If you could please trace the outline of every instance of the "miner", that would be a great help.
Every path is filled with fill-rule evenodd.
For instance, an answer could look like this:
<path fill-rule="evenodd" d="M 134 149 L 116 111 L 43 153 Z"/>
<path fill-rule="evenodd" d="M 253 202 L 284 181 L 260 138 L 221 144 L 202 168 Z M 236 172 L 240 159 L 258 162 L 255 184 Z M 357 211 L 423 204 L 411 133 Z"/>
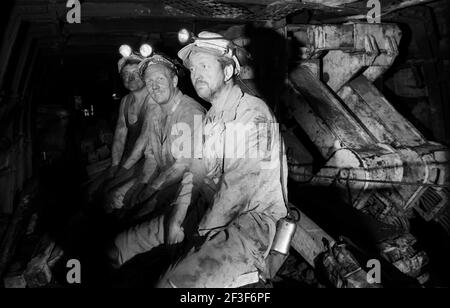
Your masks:
<path fill-rule="evenodd" d="M 150 123 L 156 122 L 161 113 L 158 106 L 153 100 L 146 89 L 143 81 L 140 76 L 139 65 L 145 58 L 137 54 L 131 53 L 130 55 L 120 59 L 118 65 L 118 69 L 123 81 L 124 87 L 131 92 L 122 98 L 119 109 L 119 113 L 112 148 L 112 162 L 110 167 L 105 171 L 105 181 L 102 192 L 107 196 L 104 199 L 106 210 L 109 212 L 123 207 L 123 199 L 126 193 L 132 186 L 141 172 L 144 162 L 144 149 L 146 148 L 148 140 L 147 136 L 151 127 Z"/>
<path fill-rule="evenodd" d="M 160 233 L 158 227 L 164 228 L 163 217 L 171 214 L 171 205 L 176 197 L 180 182 L 187 170 L 191 170 L 191 162 L 194 157 L 194 138 L 201 127 L 205 110 L 201 105 L 188 96 L 182 93 L 178 86 L 178 78 L 175 64 L 169 58 L 156 54 L 143 63 L 141 69 L 146 87 L 152 98 L 161 108 L 163 116 L 159 120 L 152 123 L 153 127 L 148 135 L 148 145 L 145 151 L 145 162 L 143 172 L 134 185 L 127 194 L 125 203 L 129 203 L 129 207 L 140 205 L 137 217 L 143 217 L 154 210 L 162 209 L 161 224 L 154 227 L 151 220 L 133 227 L 120 234 L 115 241 L 115 246 L 112 252 L 113 261 L 120 265 L 135 255 L 149 250 L 156 245 L 152 242 L 153 237 L 150 233 Z M 173 238 L 179 236 L 175 233 L 169 242 L 179 242 Z M 180 147 L 189 148 L 187 152 L 179 149 Z"/>
<path fill-rule="evenodd" d="M 177 198 L 172 205 L 172 212 L 167 221 L 161 216 L 146 223 L 145 251 L 165 243 L 177 243 L 191 236 L 191 232 L 202 239 L 201 244 L 192 247 L 182 260 L 168 270 L 158 283 L 158 287 L 238 287 L 258 280 L 258 273 L 265 271 L 265 263 L 275 235 L 277 221 L 286 215 L 286 175 L 282 170 L 287 170 L 285 156 L 276 120 L 264 101 L 243 92 L 235 82 L 241 68 L 231 42 L 216 33 L 202 32 L 196 40 L 179 51 L 178 55 L 189 70 L 192 83 L 198 95 L 212 105 L 206 116 L 202 128 L 204 137 L 195 146 L 202 155 L 192 161 L 190 167 L 184 174 Z M 197 188 L 201 191 L 208 203 L 205 213 L 197 203 L 193 202 L 192 197 Z M 116 248 L 116 256 L 120 264 L 134 255 Z M 127 239 L 119 238 L 116 242 L 116 247 L 120 247 Z M 170 228 L 164 229 L 166 222 Z"/>

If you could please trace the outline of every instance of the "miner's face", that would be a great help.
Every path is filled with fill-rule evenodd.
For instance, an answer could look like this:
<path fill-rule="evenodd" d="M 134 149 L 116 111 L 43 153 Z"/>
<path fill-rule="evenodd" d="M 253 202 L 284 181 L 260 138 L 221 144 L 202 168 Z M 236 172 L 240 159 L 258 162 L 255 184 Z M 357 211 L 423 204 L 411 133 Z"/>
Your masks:
<path fill-rule="evenodd" d="M 177 76 L 173 76 L 170 71 L 165 65 L 161 64 L 153 64 L 145 70 L 145 75 L 144 79 L 146 88 L 155 102 L 159 104 L 164 104 L 168 103 L 175 94 L 176 89 L 178 80 Z"/>
<path fill-rule="evenodd" d="M 209 102 L 211 102 L 219 91 L 225 86 L 225 78 L 224 69 L 218 60 L 218 57 L 205 53 L 198 52 L 190 55 L 190 75 L 192 83 L 199 97 Z"/>
<path fill-rule="evenodd" d="M 122 70 L 121 74 L 124 86 L 124 87 L 130 91 L 135 91 L 141 89 L 144 85 L 143 81 L 141 79 L 139 73 L 138 66 L 139 65 L 136 64 L 132 65 L 126 65 Z"/>

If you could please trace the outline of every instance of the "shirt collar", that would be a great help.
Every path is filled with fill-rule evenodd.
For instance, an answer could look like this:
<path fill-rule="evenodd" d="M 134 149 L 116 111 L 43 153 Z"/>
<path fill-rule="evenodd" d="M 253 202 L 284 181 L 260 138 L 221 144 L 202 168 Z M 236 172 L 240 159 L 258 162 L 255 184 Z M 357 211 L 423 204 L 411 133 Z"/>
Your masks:
<path fill-rule="evenodd" d="M 238 85 L 234 85 L 228 92 L 223 95 L 221 99 L 212 106 L 210 110 L 211 115 L 220 115 L 226 121 L 234 120 L 236 116 L 236 111 L 239 104 L 243 95 L 242 91 Z"/>

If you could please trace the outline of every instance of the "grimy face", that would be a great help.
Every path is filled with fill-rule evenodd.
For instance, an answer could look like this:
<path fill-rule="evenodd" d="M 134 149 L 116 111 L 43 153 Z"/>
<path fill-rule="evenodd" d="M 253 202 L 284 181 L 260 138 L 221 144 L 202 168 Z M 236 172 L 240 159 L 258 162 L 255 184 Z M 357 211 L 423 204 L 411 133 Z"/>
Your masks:
<path fill-rule="evenodd" d="M 177 84 L 177 80 L 178 80 L 176 76 L 172 76 L 169 70 L 165 65 L 161 64 L 153 64 L 145 70 L 145 75 L 144 79 L 146 88 L 155 102 L 159 104 L 164 104 L 168 103 L 175 94 Z"/>
<path fill-rule="evenodd" d="M 126 65 L 122 70 L 121 74 L 124 86 L 124 87 L 130 91 L 135 91 L 141 89 L 144 85 L 144 84 L 139 75 L 138 65 L 136 64 L 132 64 L 134 65 Z"/>
<path fill-rule="evenodd" d="M 207 53 L 198 52 L 190 55 L 190 75 L 192 83 L 199 97 L 209 102 L 211 102 L 219 91 L 225 86 L 225 77 L 224 70 L 217 57 Z"/>

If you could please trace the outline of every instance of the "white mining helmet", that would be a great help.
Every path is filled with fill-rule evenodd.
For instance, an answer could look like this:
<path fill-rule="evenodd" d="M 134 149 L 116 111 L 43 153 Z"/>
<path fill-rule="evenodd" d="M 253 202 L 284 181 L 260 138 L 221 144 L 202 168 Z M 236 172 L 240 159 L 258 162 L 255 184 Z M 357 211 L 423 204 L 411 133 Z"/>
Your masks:
<path fill-rule="evenodd" d="M 188 59 L 191 52 L 195 50 L 201 50 L 205 52 L 212 53 L 218 56 L 224 56 L 229 58 L 233 60 L 235 64 L 235 74 L 239 75 L 241 68 L 240 63 L 236 55 L 236 48 L 239 48 L 233 42 L 227 39 L 219 34 L 206 31 L 201 31 L 197 37 L 191 32 L 186 29 L 181 29 L 178 33 L 178 40 L 183 44 L 190 43 L 181 49 L 178 53 L 179 58 L 182 59 L 186 67 Z"/>

